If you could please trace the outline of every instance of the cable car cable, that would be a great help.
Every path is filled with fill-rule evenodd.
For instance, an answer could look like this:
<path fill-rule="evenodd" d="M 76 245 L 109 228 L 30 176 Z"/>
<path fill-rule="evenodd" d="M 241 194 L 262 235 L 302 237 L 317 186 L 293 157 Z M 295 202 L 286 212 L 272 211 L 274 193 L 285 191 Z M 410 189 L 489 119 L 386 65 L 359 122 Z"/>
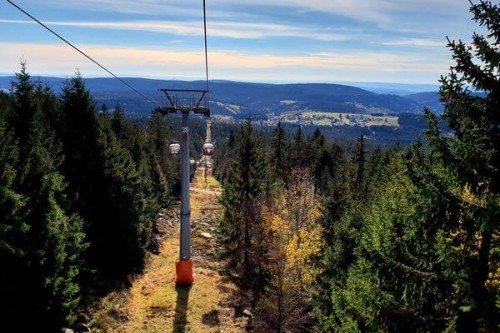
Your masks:
<path fill-rule="evenodd" d="M 84 52 L 53 30 L 33 16 L 17 5 L 9 0 L 5 0 L 9 3 L 30 18 L 50 32 L 57 37 L 70 46 L 82 55 L 105 71 L 113 77 L 125 85 L 148 102 L 158 105 L 158 103 L 150 100 L 150 99 L 128 83 L 113 73 L 105 67 Z"/>
<path fill-rule="evenodd" d="M 203 6 L 204 26 L 204 36 L 205 52 L 206 82 L 206 88 L 208 96 L 207 97 L 207 107 L 209 107 L 209 102 L 210 102 L 209 98 L 210 94 L 209 85 L 209 77 L 208 58 L 208 54 L 207 33 L 207 28 L 206 7 L 206 2 L 207 1 L 203 0 Z"/>

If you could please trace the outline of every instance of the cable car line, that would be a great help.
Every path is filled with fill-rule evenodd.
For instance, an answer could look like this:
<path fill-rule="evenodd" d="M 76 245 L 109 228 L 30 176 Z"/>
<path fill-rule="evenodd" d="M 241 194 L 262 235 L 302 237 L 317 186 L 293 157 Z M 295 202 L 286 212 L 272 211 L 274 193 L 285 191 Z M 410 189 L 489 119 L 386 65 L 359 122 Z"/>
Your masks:
<path fill-rule="evenodd" d="M 203 6 L 204 26 L 204 34 L 205 52 L 205 56 L 206 76 L 206 88 L 208 95 L 210 91 L 209 88 L 209 78 L 208 59 L 208 53 L 207 34 L 207 28 L 206 9 L 206 2 L 207 1 L 203 0 Z M 209 95 L 208 98 L 209 100 Z"/>
<path fill-rule="evenodd" d="M 147 96 L 140 92 L 135 88 L 112 72 L 81 50 L 76 46 L 60 35 L 42 22 L 14 3 L 9 0 L 5 0 L 9 3 L 27 16 L 47 30 L 54 35 L 67 44 L 82 55 L 95 64 L 105 71 L 113 77 L 125 85 L 148 102 L 154 104 L 158 104 L 158 103 L 150 100 Z M 207 68 L 207 74 L 208 72 L 208 66 Z"/>

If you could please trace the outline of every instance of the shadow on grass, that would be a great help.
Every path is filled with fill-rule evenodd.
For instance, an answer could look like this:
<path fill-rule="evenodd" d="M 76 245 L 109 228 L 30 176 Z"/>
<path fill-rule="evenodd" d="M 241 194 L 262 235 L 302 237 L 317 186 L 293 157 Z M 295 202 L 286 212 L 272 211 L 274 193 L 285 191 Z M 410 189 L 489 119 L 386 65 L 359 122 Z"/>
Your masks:
<path fill-rule="evenodd" d="M 184 333 L 186 329 L 187 321 L 187 313 L 189 300 L 189 296 L 191 288 L 191 286 L 181 285 L 176 285 L 175 289 L 177 293 L 176 305 L 174 322 L 173 333 Z"/>
<path fill-rule="evenodd" d="M 202 315 L 202 323 L 208 326 L 213 327 L 219 327 L 221 323 L 220 321 L 219 314 L 220 314 L 218 310 L 213 310 L 209 312 Z"/>

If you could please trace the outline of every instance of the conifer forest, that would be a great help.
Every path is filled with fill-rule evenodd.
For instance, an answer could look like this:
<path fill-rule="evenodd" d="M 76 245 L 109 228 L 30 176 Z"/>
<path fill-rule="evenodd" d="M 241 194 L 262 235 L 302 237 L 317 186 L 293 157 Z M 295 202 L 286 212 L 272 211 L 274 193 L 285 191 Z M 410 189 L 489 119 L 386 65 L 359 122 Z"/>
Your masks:
<path fill-rule="evenodd" d="M 474 22 L 486 34 L 473 34 L 471 43 L 449 39 L 450 70 L 441 77 L 439 95 L 445 111 L 440 115 L 424 108 L 426 128 L 413 144 L 379 145 L 362 135 L 356 141 L 336 140 L 325 136 L 320 127 L 306 132 L 300 127 L 286 127 L 279 122 L 271 130 L 249 119 L 237 125 L 214 121 L 210 132 L 216 147 L 210 172 L 222 188 L 216 202 L 221 211 L 213 217 L 213 232 L 205 237 L 213 242 L 215 251 L 208 258 L 220 264 L 216 273 L 236 286 L 224 292 L 249 320 L 241 332 L 500 332 L 500 6 L 492 1 L 471 2 L 470 12 Z M 168 146 L 180 138 L 180 118 L 152 111 L 150 117 L 128 118 L 125 107 L 96 103 L 79 71 L 58 91 L 29 75 L 30 60 L 22 61 L 9 91 L 0 91 L 0 332 L 78 332 L 79 325 L 95 333 L 109 330 L 92 325 L 93 306 L 110 293 L 128 290 L 158 256 L 157 221 L 160 211 L 178 215 L 180 161 L 168 155 Z M 201 156 L 207 133 L 205 118 L 192 116 L 190 156 Z M 201 328 L 188 330 L 185 323 L 173 332 L 206 332 Z"/>

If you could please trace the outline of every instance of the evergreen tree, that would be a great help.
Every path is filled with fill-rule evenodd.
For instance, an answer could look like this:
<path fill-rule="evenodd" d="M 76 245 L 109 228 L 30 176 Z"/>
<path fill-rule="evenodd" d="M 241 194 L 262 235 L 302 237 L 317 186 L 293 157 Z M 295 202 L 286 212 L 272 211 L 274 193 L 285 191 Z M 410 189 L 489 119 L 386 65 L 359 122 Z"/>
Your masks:
<path fill-rule="evenodd" d="M 435 249 L 437 245 L 437 230 L 431 228 L 435 221 L 422 219 L 427 213 L 439 218 L 447 212 L 425 206 L 428 192 L 414 185 L 406 174 L 406 169 L 401 157 L 395 155 L 387 166 L 383 166 L 373 188 L 372 200 L 366 208 L 356 215 L 351 210 L 343 217 L 336 231 L 335 239 L 340 246 L 334 247 L 328 263 L 333 266 L 333 278 L 329 281 L 331 290 L 328 306 L 330 312 L 322 310 L 320 318 L 324 330 L 353 332 L 372 331 L 403 331 L 424 332 L 444 330 L 443 319 L 449 310 L 445 295 L 450 293 L 452 285 L 445 275 L 441 274 L 439 256 Z M 351 224 L 343 224 L 349 220 Z"/>
<path fill-rule="evenodd" d="M 241 272 L 246 279 L 250 279 L 259 269 L 256 264 L 259 259 L 256 255 L 257 248 L 252 241 L 254 237 L 258 237 L 260 226 L 258 216 L 260 201 L 262 196 L 269 187 L 267 168 L 262 142 L 253 130 L 250 120 L 246 121 L 241 130 L 240 136 L 236 139 L 236 153 L 229 167 L 227 178 L 223 185 L 224 190 L 221 202 L 224 208 L 224 216 L 219 228 L 219 232 L 226 256 L 230 260 L 229 265 Z"/>
<path fill-rule="evenodd" d="M 124 127 L 126 123 L 124 113 L 119 103 L 117 103 L 113 111 L 111 122 L 111 126 L 116 135 L 119 137 L 123 134 L 125 130 Z"/>
<path fill-rule="evenodd" d="M 71 202 L 67 200 L 65 180 L 58 171 L 61 162 L 60 145 L 52 125 L 57 118 L 57 104 L 53 92 L 38 83 L 32 83 L 23 64 L 15 86 L 16 90 L 11 113 L 7 118 L 9 131 L 1 141 L 0 183 L 0 256 L 5 264 L 2 276 L 0 310 L 5 316 L 4 326 L 8 327 L 14 325 L 28 330 L 36 329 L 56 330 L 75 321 L 75 311 L 79 301 L 79 288 L 78 281 L 82 255 L 85 248 L 83 241 L 82 223 L 80 217 L 73 212 Z M 26 323 L 25 317 L 32 319 Z"/>
<path fill-rule="evenodd" d="M 315 186 L 320 192 L 324 192 L 327 188 L 331 178 L 334 176 L 335 168 L 333 157 L 334 152 L 329 150 L 326 144 L 326 140 L 324 136 L 317 127 L 308 143 L 306 156 L 311 172 L 314 177 Z"/>
<path fill-rule="evenodd" d="M 142 143 L 141 132 L 139 128 L 128 123 L 125 117 L 125 114 L 121 107 L 119 103 L 117 103 L 113 112 L 110 123 L 111 128 L 117 138 L 122 146 L 128 150 L 132 156 L 136 164 L 141 164 L 143 158 L 145 158 L 144 154 L 146 153 Z"/>
<path fill-rule="evenodd" d="M 371 194 L 365 204 L 347 212 L 340 220 L 339 227 L 346 221 L 360 221 L 356 224 L 348 223 L 344 229 L 334 228 L 332 246 L 328 247 L 327 265 L 333 268 L 331 278 L 325 282 L 328 297 L 320 297 L 319 317 L 322 330 L 354 332 L 373 331 L 404 331 L 493 332 L 498 329 L 500 291 L 496 280 L 499 264 L 498 243 L 500 156 L 499 77 L 499 52 L 496 46 L 500 39 L 500 8 L 487 0 L 470 6 L 475 20 L 489 30 L 488 37 L 474 35 L 471 47 L 460 41 L 448 43 L 455 61 L 448 76 L 442 78 L 441 97 L 445 107 L 443 118 L 453 135 L 444 135 L 437 116 L 426 110 L 429 128 L 426 132 L 428 148 L 418 143 L 411 148 L 404 160 L 396 154 L 386 156 L 376 176 L 372 179 Z M 349 251 L 338 251 L 351 243 Z M 342 242 L 343 235 L 351 236 Z M 358 216 L 352 219 L 357 210 Z"/>
<path fill-rule="evenodd" d="M 355 169 L 355 174 L 353 178 L 353 191 L 358 199 L 365 195 L 366 175 L 366 170 L 367 154 L 365 140 L 365 136 L 360 136 L 357 141 L 353 154 L 352 161 L 354 165 Z"/>
<path fill-rule="evenodd" d="M 285 180 L 287 174 L 286 165 L 286 155 L 285 155 L 287 147 L 286 135 L 285 131 L 282 127 L 279 121 L 273 133 L 273 137 L 272 139 L 271 146 L 273 150 L 272 158 L 272 162 L 274 166 L 274 172 L 280 179 Z"/>
<path fill-rule="evenodd" d="M 233 130 L 231 130 L 228 138 L 228 144 L 229 148 L 233 148 L 234 147 L 236 142 L 235 135 Z"/>
<path fill-rule="evenodd" d="M 95 275 L 85 277 L 86 287 L 92 289 L 97 279 L 101 282 L 118 282 L 128 274 L 141 268 L 144 260 L 144 250 L 151 237 L 155 203 L 152 197 L 149 175 L 143 165 L 135 163 L 129 151 L 125 149 L 111 128 L 111 122 L 105 118 L 97 118 L 90 96 L 81 77 L 77 76 L 69 81 L 63 90 L 62 98 L 64 129 L 62 134 L 66 158 L 63 169 L 70 183 L 70 194 L 77 200 L 78 210 L 84 218 L 89 246 L 87 258 L 89 272 L 95 271 Z M 115 125 L 119 124 L 118 117 L 115 117 Z"/>
<path fill-rule="evenodd" d="M 86 202 L 92 198 L 92 192 L 95 185 L 96 173 L 98 167 L 96 159 L 98 153 L 97 148 L 98 126 L 97 118 L 90 94 L 85 88 L 84 82 L 78 72 L 76 76 L 69 80 L 64 87 L 61 102 L 62 113 L 61 118 L 62 123 L 60 136 L 63 143 L 63 151 L 65 158 L 62 167 L 63 172 L 69 182 L 69 187 L 70 193 L 76 200 L 78 210 L 84 212 L 89 209 L 90 203 Z"/>
<path fill-rule="evenodd" d="M 135 164 L 129 152 L 122 147 L 107 123 L 101 123 L 99 130 L 97 156 L 98 166 L 96 182 L 101 185 L 101 189 L 96 188 L 92 204 L 92 210 L 88 213 L 89 221 L 93 222 L 89 227 L 89 236 L 94 239 L 91 249 L 93 257 L 101 271 L 110 278 L 119 277 L 138 270 L 142 268 L 145 248 L 149 243 L 151 236 L 153 219 L 157 211 L 152 211 L 150 194 L 151 188 L 146 188 L 147 180 L 141 172 L 140 165 Z"/>
<path fill-rule="evenodd" d="M 174 161 L 168 157 L 168 143 L 172 138 L 171 130 L 163 116 L 157 112 L 153 111 L 149 119 L 147 131 L 148 135 L 147 136 L 145 145 L 148 154 L 153 156 L 154 159 L 159 166 L 162 173 L 168 184 L 174 184 L 178 179 L 177 169 Z"/>
<path fill-rule="evenodd" d="M 153 151 L 156 156 L 161 156 L 165 155 L 166 151 L 167 143 L 170 138 L 169 135 L 170 132 L 165 119 L 162 115 L 157 112 L 153 111 L 149 119 L 148 132 L 150 135 L 149 142 L 150 140 L 150 146 L 153 147 Z"/>
<path fill-rule="evenodd" d="M 367 170 L 366 168 L 367 176 L 367 182 L 366 186 L 368 195 L 373 192 L 373 188 L 379 185 L 378 179 L 384 166 L 386 166 L 389 162 L 396 149 L 389 150 L 384 154 L 380 148 L 381 147 L 377 147 L 376 149 L 372 151 L 369 159 L 367 162 Z"/>
<path fill-rule="evenodd" d="M 487 36 L 474 34 L 471 46 L 461 41 L 450 41 L 448 45 L 455 61 L 448 76 L 442 77 L 440 95 L 445 107 L 443 117 L 453 136 L 449 137 L 441 133 L 437 116 L 426 110 L 429 129 L 426 133 L 431 151 L 431 162 L 424 159 L 420 150 L 414 148 L 413 161 L 409 166 L 414 181 L 421 186 L 430 186 L 435 189 L 433 195 L 447 199 L 442 205 L 448 213 L 435 227 L 442 228 L 439 250 L 445 267 L 443 274 L 452 277 L 457 297 L 455 306 L 449 306 L 453 311 L 454 319 L 449 325 L 462 332 L 485 330 L 493 331 L 497 328 L 499 313 L 494 304 L 500 293 L 491 283 L 490 277 L 498 272 L 498 239 L 494 236 L 498 233 L 500 186 L 500 80 L 498 76 L 500 69 L 500 52 L 497 46 L 500 41 L 500 7 L 486 0 L 470 6 L 474 20 L 489 31 Z M 473 94 L 474 90 L 484 92 L 484 97 Z"/>
<path fill-rule="evenodd" d="M 33 103 L 34 85 L 29 74 L 27 72 L 27 66 L 25 62 L 22 62 L 20 72 L 16 74 L 16 81 L 12 83 L 13 94 L 15 101 L 15 111 L 11 112 L 7 115 L 8 119 L 7 120 L 12 127 L 14 137 L 19 138 L 19 144 L 22 148 L 26 145 L 29 133 L 29 129 L 32 118 L 34 114 Z"/>
<path fill-rule="evenodd" d="M 104 118 L 108 118 L 109 117 L 108 108 L 106 104 L 104 103 L 103 103 L 99 112 L 99 116 Z M 118 106 L 118 103 L 117 104 Z"/>
<path fill-rule="evenodd" d="M 304 136 L 301 127 L 299 127 L 294 138 L 293 146 L 292 155 L 291 167 L 301 168 L 307 166 L 307 161 L 306 157 L 304 153 L 306 150 Z"/>
<path fill-rule="evenodd" d="M 95 290 L 119 281 L 128 274 L 141 268 L 144 261 L 144 250 L 151 238 L 153 220 L 160 206 L 166 204 L 167 190 L 165 179 L 154 156 L 145 151 L 139 129 L 129 126 L 120 113 L 116 111 L 112 121 L 106 117 L 97 117 L 90 95 L 79 75 L 66 83 L 60 102 L 49 88 L 37 82 L 32 82 L 24 63 L 13 85 L 13 96 L 0 96 L 0 181 L 0 260 L 4 268 L 0 277 L 0 309 L 3 327 L 24 331 L 56 331 L 75 322 L 77 308 L 82 294 L 88 299 Z"/>
<path fill-rule="evenodd" d="M 24 260 L 27 251 L 25 247 L 30 227 L 27 220 L 27 209 L 26 207 L 28 200 L 27 196 L 16 191 L 16 184 L 18 181 L 19 149 L 16 142 L 13 138 L 12 131 L 6 131 L 0 138 L 0 260 L 3 266 L 3 271 L 0 275 L 0 310 L 2 314 L 2 318 L 10 318 L 8 324 L 13 325 L 19 320 L 17 312 L 21 307 L 19 297 L 24 296 L 23 289 L 19 289 L 27 282 L 26 266 Z"/>

